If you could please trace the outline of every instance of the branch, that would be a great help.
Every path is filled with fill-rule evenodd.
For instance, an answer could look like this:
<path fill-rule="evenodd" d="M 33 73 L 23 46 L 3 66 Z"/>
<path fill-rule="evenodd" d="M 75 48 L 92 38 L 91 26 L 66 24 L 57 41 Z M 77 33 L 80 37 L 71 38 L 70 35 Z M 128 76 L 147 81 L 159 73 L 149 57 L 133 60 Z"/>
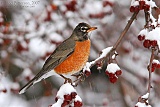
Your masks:
<path fill-rule="evenodd" d="M 92 73 L 90 73 L 90 68 L 99 62 L 104 62 L 104 60 L 110 56 L 114 57 L 112 56 L 116 57 L 117 53 L 115 51 L 118 46 L 122 40 L 129 29 L 132 23 L 136 17 L 138 15 L 139 11 L 138 12 L 134 12 L 134 13 L 128 22 L 126 26 L 122 32 L 120 36 L 116 42 L 113 47 L 109 47 L 105 49 L 102 50 L 101 54 L 98 58 L 93 61 L 89 62 L 88 61 L 83 69 L 83 72 L 76 76 L 78 77 L 76 81 L 75 80 L 76 84 L 76 85 L 83 80 L 84 80 L 84 73 L 87 77 L 88 76 Z M 73 76 L 75 76 L 74 74 Z"/>
<path fill-rule="evenodd" d="M 152 48 L 152 53 L 151 54 L 149 66 L 148 65 L 149 76 L 148 89 L 148 91 L 146 92 L 150 93 L 150 89 L 152 88 L 151 83 L 151 79 L 152 67 L 152 63 L 154 59 L 154 56 L 155 48 Z"/>

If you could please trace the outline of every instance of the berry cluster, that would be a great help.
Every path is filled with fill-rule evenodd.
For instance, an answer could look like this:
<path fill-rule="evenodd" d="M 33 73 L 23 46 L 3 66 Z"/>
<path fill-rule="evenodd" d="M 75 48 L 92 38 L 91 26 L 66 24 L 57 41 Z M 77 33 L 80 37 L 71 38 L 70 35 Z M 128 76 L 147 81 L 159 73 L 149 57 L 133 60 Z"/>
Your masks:
<path fill-rule="evenodd" d="M 140 34 L 139 32 L 137 39 L 138 37 L 138 40 L 143 42 L 143 46 L 146 48 L 153 48 L 160 47 L 158 46 L 160 41 L 160 36 L 159 38 L 160 34 L 159 32 L 160 28 L 160 27 L 156 27 L 156 28 L 150 31 L 147 30 L 149 29 L 144 29 L 140 31 Z"/>
<path fill-rule="evenodd" d="M 81 98 L 77 95 L 76 91 L 71 84 L 67 83 L 63 85 L 62 85 L 57 94 L 56 98 L 55 99 L 56 103 L 51 106 L 52 107 L 57 107 L 58 106 L 65 107 L 69 106 L 70 107 L 82 107 L 83 103 L 82 105 L 82 101 Z"/>
<path fill-rule="evenodd" d="M 76 7 L 77 1 L 75 0 L 71 0 L 70 2 L 66 4 L 67 11 L 74 11 L 72 12 L 76 11 Z"/>
<path fill-rule="evenodd" d="M 160 68 L 160 62 L 159 61 L 154 59 L 152 63 L 152 69 L 151 67 L 152 70 L 150 71 L 154 72 L 156 68 Z"/>
<path fill-rule="evenodd" d="M 62 97 L 64 98 L 62 105 L 61 103 L 61 107 L 66 107 L 67 105 L 71 105 L 69 106 L 74 105 L 74 107 L 82 107 L 82 102 L 78 100 L 74 100 L 77 98 L 75 97 L 78 97 L 76 92 L 71 92 L 70 94 L 66 94 Z M 55 99 L 56 103 L 59 99 L 57 96 Z M 73 104 L 72 105 L 72 103 L 73 103 Z"/>
<path fill-rule="evenodd" d="M 115 83 L 117 81 L 118 77 L 119 76 L 123 73 L 122 72 L 118 65 L 114 63 L 110 63 L 110 65 L 109 63 L 105 72 L 107 76 L 108 74 L 109 78 L 109 79 L 111 83 Z"/>
<path fill-rule="evenodd" d="M 130 12 L 137 12 L 141 10 L 149 11 L 150 7 L 150 6 L 147 0 L 138 0 L 136 1 L 137 0 L 133 1 L 130 8 Z"/>

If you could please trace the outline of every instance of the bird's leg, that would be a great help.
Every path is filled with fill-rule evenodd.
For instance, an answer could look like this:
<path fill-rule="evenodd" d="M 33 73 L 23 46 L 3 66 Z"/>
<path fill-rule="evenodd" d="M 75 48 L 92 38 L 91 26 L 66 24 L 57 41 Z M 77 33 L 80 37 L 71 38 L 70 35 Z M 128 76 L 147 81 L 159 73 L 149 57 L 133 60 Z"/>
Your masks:
<path fill-rule="evenodd" d="M 81 82 L 85 80 L 85 76 L 83 72 L 78 73 L 80 74 L 75 74 L 71 76 L 75 76 L 77 79 L 73 82 L 75 82 L 75 86 L 74 84 L 75 88 L 77 86 L 79 82 Z"/>
<path fill-rule="evenodd" d="M 63 83 L 71 83 L 72 85 L 72 80 L 71 79 L 64 76 L 60 74 L 61 77 L 65 79 L 65 82 Z"/>

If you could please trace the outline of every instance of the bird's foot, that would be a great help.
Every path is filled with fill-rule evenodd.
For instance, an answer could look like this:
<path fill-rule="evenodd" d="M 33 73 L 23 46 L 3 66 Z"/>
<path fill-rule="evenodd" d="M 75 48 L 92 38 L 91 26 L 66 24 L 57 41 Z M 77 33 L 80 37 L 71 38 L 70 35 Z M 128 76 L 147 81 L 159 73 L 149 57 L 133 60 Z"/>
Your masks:
<path fill-rule="evenodd" d="M 72 80 L 71 79 L 66 77 L 62 75 L 60 75 L 61 77 L 65 79 L 64 85 L 66 83 L 71 83 L 72 86 Z"/>
<path fill-rule="evenodd" d="M 81 72 L 78 74 L 71 75 L 77 78 L 74 82 L 75 83 L 74 86 L 76 87 L 77 86 L 79 82 L 81 82 L 85 80 L 85 76 L 83 72 Z"/>

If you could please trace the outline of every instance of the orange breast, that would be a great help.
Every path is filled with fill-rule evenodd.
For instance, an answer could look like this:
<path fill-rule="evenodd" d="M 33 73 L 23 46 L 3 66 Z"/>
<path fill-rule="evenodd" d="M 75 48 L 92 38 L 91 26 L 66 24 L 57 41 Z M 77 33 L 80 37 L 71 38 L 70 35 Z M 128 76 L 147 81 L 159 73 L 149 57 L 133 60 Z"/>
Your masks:
<path fill-rule="evenodd" d="M 61 74 L 73 74 L 81 70 L 85 64 L 88 60 L 88 59 L 90 52 L 90 40 L 87 40 L 83 42 L 76 42 L 75 49 L 73 53 L 64 61 L 54 69 L 56 73 Z"/>

